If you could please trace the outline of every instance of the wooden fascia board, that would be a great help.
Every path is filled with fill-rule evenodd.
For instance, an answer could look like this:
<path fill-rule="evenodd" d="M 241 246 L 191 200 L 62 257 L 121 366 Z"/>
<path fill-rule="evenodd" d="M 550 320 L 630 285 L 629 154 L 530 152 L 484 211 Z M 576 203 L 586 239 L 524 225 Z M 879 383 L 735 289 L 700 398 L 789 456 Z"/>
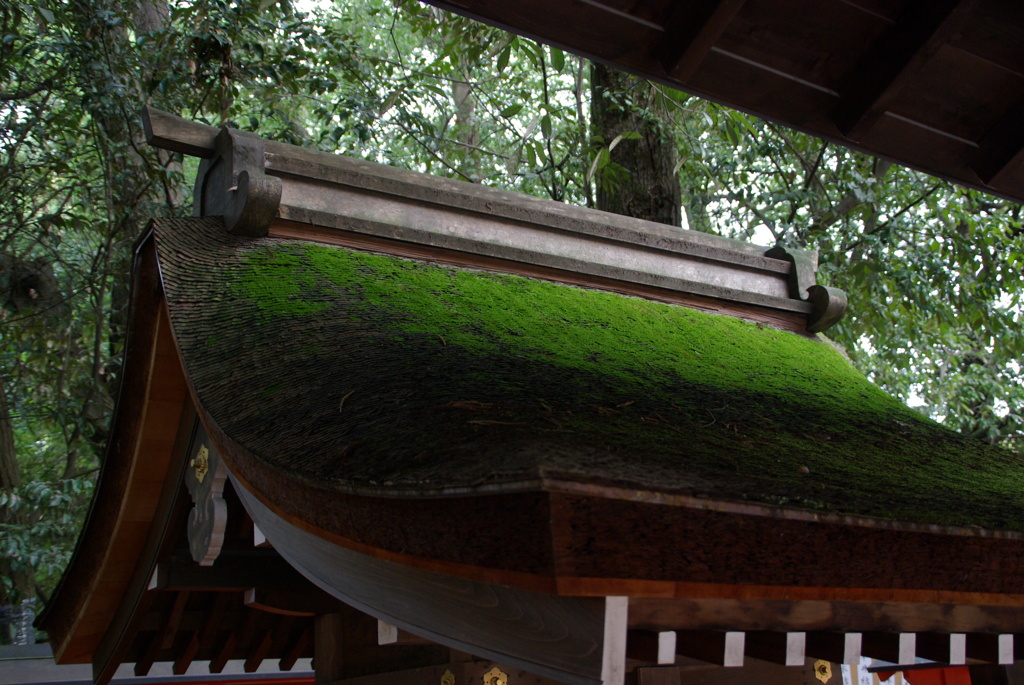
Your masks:
<path fill-rule="evenodd" d="M 493 488 L 476 493 L 458 492 L 450 497 L 345 493 L 298 482 L 258 460 L 218 429 L 212 416 L 203 417 L 230 470 L 251 494 L 289 523 L 341 547 L 398 564 L 472 580 L 567 596 L 687 597 L 733 599 L 849 601 L 1024 606 L 1024 595 L 1013 591 L 1018 577 L 984 570 L 1008 566 L 999 560 L 1017 554 L 1024 541 L 1019 533 L 909 523 L 866 517 L 836 515 L 668 494 L 545 480 L 521 484 L 523 496 Z M 504 525 L 532 530 L 537 547 L 519 549 L 505 558 L 472 556 L 434 536 L 435 542 L 416 549 L 393 547 L 396 526 L 403 530 L 402 539 L 422 537 L 406 529 L 414 510 L 419 523 L 470 539 L 489 537 L 500 542 L 495 551 L 510 553 L 499 530 L 456 529 L 459 520 L 478 518 L 488 498 L 498 498 L 513 515 Z M 845 562 L 831 553 L 823 564 L 807 561 L 840 535 Z M 370 532 L 339 528 L 330 521 L 344 520 L 357 511 L 355 518 L 375 522 Z M 886 564 L 891 582 L 878 582 L 874 563 Z M 855 548 L 876 550 L 859 561 L 851 553 Z M 650 536 L 648 531 L 675 531 L 675 536 Z M 891 549 L 912 550 L 907 555 L 892 557 Z M 706 565 L 687 565 L 690 558 L 706 559 Z M 975 575 L 964 576 L 965 563 L 972 563 Z M 925 569 L 913 559 L 932 558 Z M 538 563 L 545 550 L 554 556 Z M 489 517 L 480 525 L 495 526 Z"/>
<path fill-rule="evenodd" d="M 50 604 L 39 623 L 48 632 L 57 663 L 89 663 L 112 624 L 147 547 L 151 527 L 160 510 L 161 493 L 168 478 L 174 479 L 172 459 L 180 420 L 186 401 L 187 389 L 171 333 L 152 241 L 144 241 L 137 253 L 133 281 L 130 322 L 126 347 L 123 380 L 110 433 L 117 438 L 110 440 L 90 511 L 71 562 Z"/>

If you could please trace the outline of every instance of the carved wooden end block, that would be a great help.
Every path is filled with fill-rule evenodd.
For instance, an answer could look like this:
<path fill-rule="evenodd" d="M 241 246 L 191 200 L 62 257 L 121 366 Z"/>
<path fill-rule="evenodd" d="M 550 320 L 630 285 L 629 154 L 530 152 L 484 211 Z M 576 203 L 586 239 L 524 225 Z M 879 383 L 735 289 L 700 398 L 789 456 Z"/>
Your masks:
<path fill-rule="evenodd" d="M 220 553 L 223 544 L 227 519 L 227 506 L 223 498 L 223 490 L 227 477 L 227 473 L 218 453 L 200 425 L 192 442 L 190 463 L 185 475 L 185 482 L 194 504 L 189 514 L 187 532 L 192 558 L 203 567 L 212 565 Z"/>

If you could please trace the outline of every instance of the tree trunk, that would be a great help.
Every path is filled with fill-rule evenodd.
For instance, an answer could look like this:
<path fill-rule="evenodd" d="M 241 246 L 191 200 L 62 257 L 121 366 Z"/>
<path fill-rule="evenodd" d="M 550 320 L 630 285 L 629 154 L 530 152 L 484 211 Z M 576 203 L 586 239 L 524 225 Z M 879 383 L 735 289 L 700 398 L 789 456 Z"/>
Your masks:
<path fill-rule="evenodd" d="M 674 139 L 664 119 L 656 110 L 657 90 L 647 82 L 595 63 L 592 69 L 592 93 L 591 116 L 592 138 L 598 145 L 609 146 L 621 135 L 634 133 L 639 137 L 619 140 L 610 154 L 612 168 L 621 167 L 626 173 L 607 175 L 597 183 L 596 205 L 598 209 L 676 226 L 681 226 L 681 209 L 680 186 L 676 173 L 677 153 Z"/>
<path fill-rule="evenodd" d="M 12 420 L 6 389 L 0 382 L 0 491 L 10 491 L 23 485 L 15 450 L 15 444 Z M 34 574 L 30 568 L 15 568 L 11 559 L 0 555 L 0 577 L 11 580 L 11 588 L 0 582 L 0 605 L 12 605 L 35 596 L 34 585 Z M 23 526 L 29 524 L 22 512 L 4 507 L 0 509 L 0 521 L 9 526 Z"/>

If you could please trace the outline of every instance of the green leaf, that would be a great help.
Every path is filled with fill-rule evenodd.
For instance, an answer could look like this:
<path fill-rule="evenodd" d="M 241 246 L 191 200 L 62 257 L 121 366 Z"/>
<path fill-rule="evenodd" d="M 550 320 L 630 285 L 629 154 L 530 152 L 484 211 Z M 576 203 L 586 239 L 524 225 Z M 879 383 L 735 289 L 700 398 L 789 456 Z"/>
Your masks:
<path fill-rule="evenodd" d="M 504 72 L 509 63 L 512 47 L 511 41 L 499 54 L 496 64 L 496 70 L 499 74 Z"/>
<path fill-rule="evenodd" d="M 565 56 L 563 51 L 557 48 L 553 47 L 551 49 L 551 63 L 553 68 L 557 71 L 561 71 L 565 65 Z"/>
<path fill-rule="evenodd" d="M 523 109 L 524 105 L 521 103 L 517 103 L 510 105 L 500 111 L 499 115 L 503 117 L 508 118 L 516 115 Z"/>

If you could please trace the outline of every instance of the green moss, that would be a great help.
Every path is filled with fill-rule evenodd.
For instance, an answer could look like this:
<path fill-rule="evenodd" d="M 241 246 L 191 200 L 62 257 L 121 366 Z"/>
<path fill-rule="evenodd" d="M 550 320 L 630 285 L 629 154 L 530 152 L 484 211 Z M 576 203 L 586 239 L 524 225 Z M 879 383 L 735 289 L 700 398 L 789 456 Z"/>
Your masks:
<path fill-rule="evenodd" d="M 296 243 L 250 249 L 232 287 L 236 295 L 252 303 L 268 322 L 284 315 L 299 324 L 245 332 L 255 340 L 281 329 L 333 330 L 320 347 L 302 347 L 317 360 L 297 365 L 320 373 L 337 357 L 331 345 L 378 346 L 381 358 L 408 357 L 407 392 L 365 386 L 345 404 L 347 413 L 386 405 L 416 419 L 344 424 L 344 441 L 358 441 L 367 456 L 358 462 L 383 473 L 388 463 L 401 463 L 404 452 L 447 459 L 462 446 L 472 455 L 483 431 L 493 445 L 541 440 L 569 451 L 582 447 L 636 466 L 636 483 L 662 473 L 705 485 L 679 485 L 708 496 L 936 523 L 976 524 L 994 528 L 1024 528 L 1024 469 L 1011 455 L 957 435 L 925 419 L 870 383 L 828 344 L 739 320 L 651 301 L 513 276 L 461 269 L 321 246 Z M 338 398 L 356 386 L 347 373 L 324 411 L 336 417 Z M 468 399 L 489 405 L 469 417 L 445 406 Z M 447 428 L 439 433 L 432 411 Z M 331 329 L 324 321 L 345 322 Z"/>
<path fill-rule="evenodd" d="M 306 244 L 286 254 L 280 250 L 258 250 L 249 254 L 241 288 L 266 312 L 291 315 L 316 315 L 331 306 L 330 293 L 337 289 L 359 292 L 351 316 L 384 324 L 391 333 L 438 335 L 447 343 L 481 355 L 510 350 L 529 359 L 614 376 L 654 388 L 671 379 L 729 389 L 801 396 L 806 403 L 840 403 L 848 410 L 906 409 L 867 381 L 832 347 L 799 336 L 735 319 L 656 302 L 513 276 L 472 271 Z"/>
<path fill-rule="evenodd" d="M 304 268 L 300 256 L 281 251 L 263 250 L 250 253 L 246 265 L 247 271 L 236 283 L 237 291 L 255 302 L 259 308 L 269 316 L 294 315 L 309 315 L 319 313 L 331 306 L 326 302 L 309 299 L 306 295 L 315 282 L 312 276 Z"/>

